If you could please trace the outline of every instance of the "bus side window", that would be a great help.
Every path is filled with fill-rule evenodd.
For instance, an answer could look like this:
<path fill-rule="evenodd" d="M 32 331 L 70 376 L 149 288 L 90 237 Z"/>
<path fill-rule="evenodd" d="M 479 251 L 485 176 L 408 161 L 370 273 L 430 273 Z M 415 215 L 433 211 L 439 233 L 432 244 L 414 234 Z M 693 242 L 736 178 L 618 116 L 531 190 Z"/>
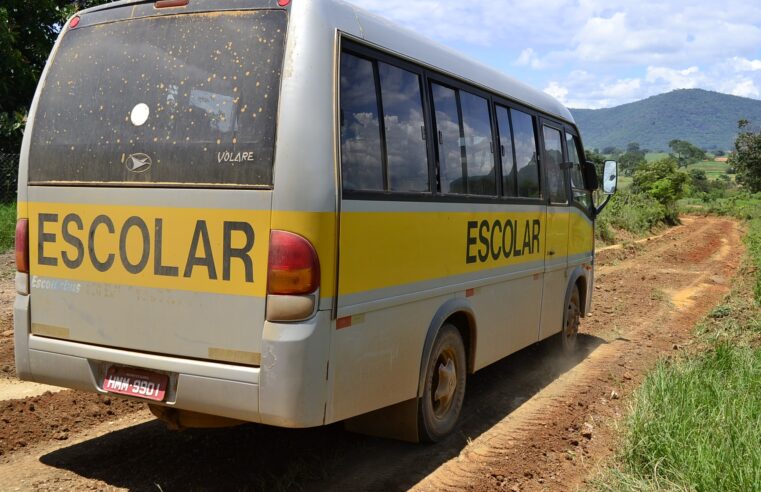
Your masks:
<path fill-rule="evenodd" d="M 389 190 L 407 192 L 428 192 L 430 188 L 426 142 L 424 136 L 426 132 L 421 91 L 420 77 L 416 74 L 379 61 L 378 65 L 384 121 Z"/>
<path fill-rule="evenodd" d="M 497 104 L 496 109 L 497 122 L 499 134 L 499 146 L 498 148 L 502 161 L 503 196 L 513 197 L 517 196 L 517 177 L 513 147 L 512 134 L 508 109 Z"/>
<path fill-rule="evenodd" d="M 513 128 L 514 145 L 516 157 L 516 163 L 518 179 L 518 193 L 519 197 L 534 198 L 541 197 L 536 139 L 533 120 L 533 116 L 511 108 L 510 110 Z"/>
<path fill-rule="evenodd" d="M 493 151 L 492 132 L 488 102 L 485 98 L 460 90 L 449 88 L 432 82 L 431 86 L 437 132 L 436 137 L 442 193 L 496 196 L 496 169 Z"/>
<path fill-rule="evenodd" d="M 439 169 L 442 193 L 457 193 L 462 194 L 467 193 L 465 178 L 465 169 L 462 163 L 460 129 L 458 112 L 457 95 L 455 90 L 435 83 L 431 84 L 437 134 L 436 141 L 438 148 Z"/>
<path fill-rule="evenodd" d="M 563 161 L 563 156 L 561 138 L 561 132 L 555 128 L 543 126 L 544 145 L 545 155 L 545 167 L 547 175 L 548 191 L 551 203 L 560 204 L 566 204 L 567 200 L 566 183 L 563 169 L 560 168 Z"/>
<path fill-rule="evenodd" d="M 566 133 L 566 139 L 568 160 L 571 164 L 570 173 L 573 202 L 585 210 L 591 210 L 592 202 L 591 192 L 586 189 L 581 168 L 580 149 L 580 143 L 578 137 L 572 134 Z"/>
<path fill-rule="evenodd" d="M 464 138 L 465 156 L 467 167 L 468 188 L 467 193 L 473 195 L 480 195 L 495 196 L 497 188 L 496 183 L 496 174 L 495 157 L 493 153 L 492 134 L 488 100 L 464 91 L 460 91 L 460 97 Z"/>
<path fill-rule="evenodd" d="M 342 53 L 340 90 L 341 102 L 341 143 L 343 188 L 347 190 L 372 190 L 379 191 L 384 189 L 384 181 L 381 148 L 378 99 L 374 79 L 374 67 L 371 61 L 346 53 Z"/>

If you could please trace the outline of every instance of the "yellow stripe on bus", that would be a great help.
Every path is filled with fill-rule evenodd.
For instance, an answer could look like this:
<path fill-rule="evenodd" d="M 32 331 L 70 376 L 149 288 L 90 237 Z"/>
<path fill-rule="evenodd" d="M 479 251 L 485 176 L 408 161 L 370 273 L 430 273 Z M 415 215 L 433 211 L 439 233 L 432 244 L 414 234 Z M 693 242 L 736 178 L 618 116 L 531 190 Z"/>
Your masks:
<path fill-rule="evenodd" d="M 309 239 L 317 250 L 321 263 L 321 296 L 330 297 L 335 292 L 336 216 L 327 212 L 241 210 L 18 202 L 19 217 L 29 217 L 32 287 L 45 286 L 47 278 L 224 294 L 264 297 L 266 293 L 266 270 L 270 228 L 295 232 Z M 544 260 L 546 246 L 546 215 L 544 211 L 506 212 L 344 212 L 341 217 L 339 295 L 346 295 L 477 272 Z M 567 255 L 592 254 L 593 233 L 591 220 L 571 212 Z"/>
<path fill-rule="evenodd" d="M 346 212 L 342 214 L 340 248 L 339 295 L 346 295 L 460 275 L 481 272 L 487 275 L 489 270 L 526 263 L 543 261 L 545 256 L 546 226 L 545 212 L 506 212 Z M 591 221 L 571 212 L 569 232 L 568 255 L 592 254 L 593 229 Z"/>
<path fill-rule="evenodd" d="M 92 282 L 260 297 L 265 296 L 270 211 L 228 210 L 200 208 L 175 208 L 29 202 L 27 206 L 29 219 L 31 288 L 55 288 L 58 283 L 48 279 Z"/>

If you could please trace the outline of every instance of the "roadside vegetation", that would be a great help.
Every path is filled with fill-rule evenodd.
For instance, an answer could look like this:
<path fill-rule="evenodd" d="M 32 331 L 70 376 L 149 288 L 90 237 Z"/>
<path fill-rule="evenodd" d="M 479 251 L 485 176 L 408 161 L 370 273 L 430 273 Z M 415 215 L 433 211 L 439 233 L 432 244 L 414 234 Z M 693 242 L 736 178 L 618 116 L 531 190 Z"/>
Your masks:
<path fill-rule="evenodd" d="M 712 208 L 717 202 L 736 199 L 749 191 L 753 191 L 761 179 L 753 163 L 761 160 L 761 137 L 749 130 L 749 122 L 741 121 L 735 150 L 726 159 L 724 150 L 708 153 L 685 141 L 673 139 L 669 144 L 672 152 L 652 152 L 635 142 L 628 144 L 625 150 L 610 148 L 603 149 L 605 153 L 600 153 L 595 150 L 587 152 L 587 159 L 602 165 L 605 159 L 615 159 L 619 164 L 619 192 L 612 199 L 609 205 L 597 219 L 596 228 L 597 239 L 604 243 L 618 242 L 622 239 L 649 235 L 663 228 L 678 224 L 679 213 L 701 211 Z"/>
<path fill-rule="evenodd" d="M 0 252 L 4 252 L 14 247 L 15 237 L 16 213 L 16 203 L 0 203 Z"/>
<path fill-rule="evenodd" d="M 696 327 L 697 348 L 673 360 L 662 360 L 651 372 L 635 395 L 630 415 L 625 424 L 625 436 L 614 466 L 597 485 L 600 490 L 708 490 L 761 491 L 761 356 L 761 194 L 746 195 L 718 201 L 709 208 L 710 212 L 739 217 L 748 221 L 747 257 L 740 276 L 733 281 L 733 291 Z"/>
<path fill-rule="evenodd" d="M 696 327 L 696 343 L 678 356 L 660 361 L 634 395 L 630 414 L 624 424 L 623 441 L 612 466 L 596 484 L 598 489 L 609 491 L 630 490 L 761 491 L 761 341 L 761 179 L 761 133 L 742 132 L 738 139 L 735 151 L 729 162 L 737 167 L 740 188 L 726 182 L 713 185 L 703 176 L 690 173 L 689 197 L 683 202 L 688 210 L 735 217 L 746 222 L 747 255 L 739 276 L 733 280 L 733 290 Z"/>

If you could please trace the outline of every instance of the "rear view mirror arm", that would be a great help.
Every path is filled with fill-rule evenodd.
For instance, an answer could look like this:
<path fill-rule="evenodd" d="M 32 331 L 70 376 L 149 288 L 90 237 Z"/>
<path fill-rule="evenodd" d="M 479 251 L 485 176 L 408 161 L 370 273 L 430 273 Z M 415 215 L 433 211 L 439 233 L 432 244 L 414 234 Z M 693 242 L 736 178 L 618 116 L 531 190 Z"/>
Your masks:
<path fill-rule="evenodd" d="M 597 217 L 608 204 L 611 199 L 613 195 L 606 195 L 606 197 L 604 201 L 598 206 L 594 208 L 594 216 Z"/>

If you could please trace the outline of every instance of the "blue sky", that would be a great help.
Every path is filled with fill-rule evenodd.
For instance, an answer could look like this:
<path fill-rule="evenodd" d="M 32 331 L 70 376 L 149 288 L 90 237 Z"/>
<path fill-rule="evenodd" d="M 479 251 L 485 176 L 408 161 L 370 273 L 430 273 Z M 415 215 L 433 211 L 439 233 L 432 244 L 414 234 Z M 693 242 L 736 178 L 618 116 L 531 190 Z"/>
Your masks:
<path fill-rule="evenodd" d="M 469 1 L 459 0 L 350 0 L 355 4 L 432 38 L 551 94 L 570 107 L 583 108 L 611 107 L 679 88 L 699 88 L 747 97 L 761 99 L 761 0 L 659 0 L 490 0 Z"/>

